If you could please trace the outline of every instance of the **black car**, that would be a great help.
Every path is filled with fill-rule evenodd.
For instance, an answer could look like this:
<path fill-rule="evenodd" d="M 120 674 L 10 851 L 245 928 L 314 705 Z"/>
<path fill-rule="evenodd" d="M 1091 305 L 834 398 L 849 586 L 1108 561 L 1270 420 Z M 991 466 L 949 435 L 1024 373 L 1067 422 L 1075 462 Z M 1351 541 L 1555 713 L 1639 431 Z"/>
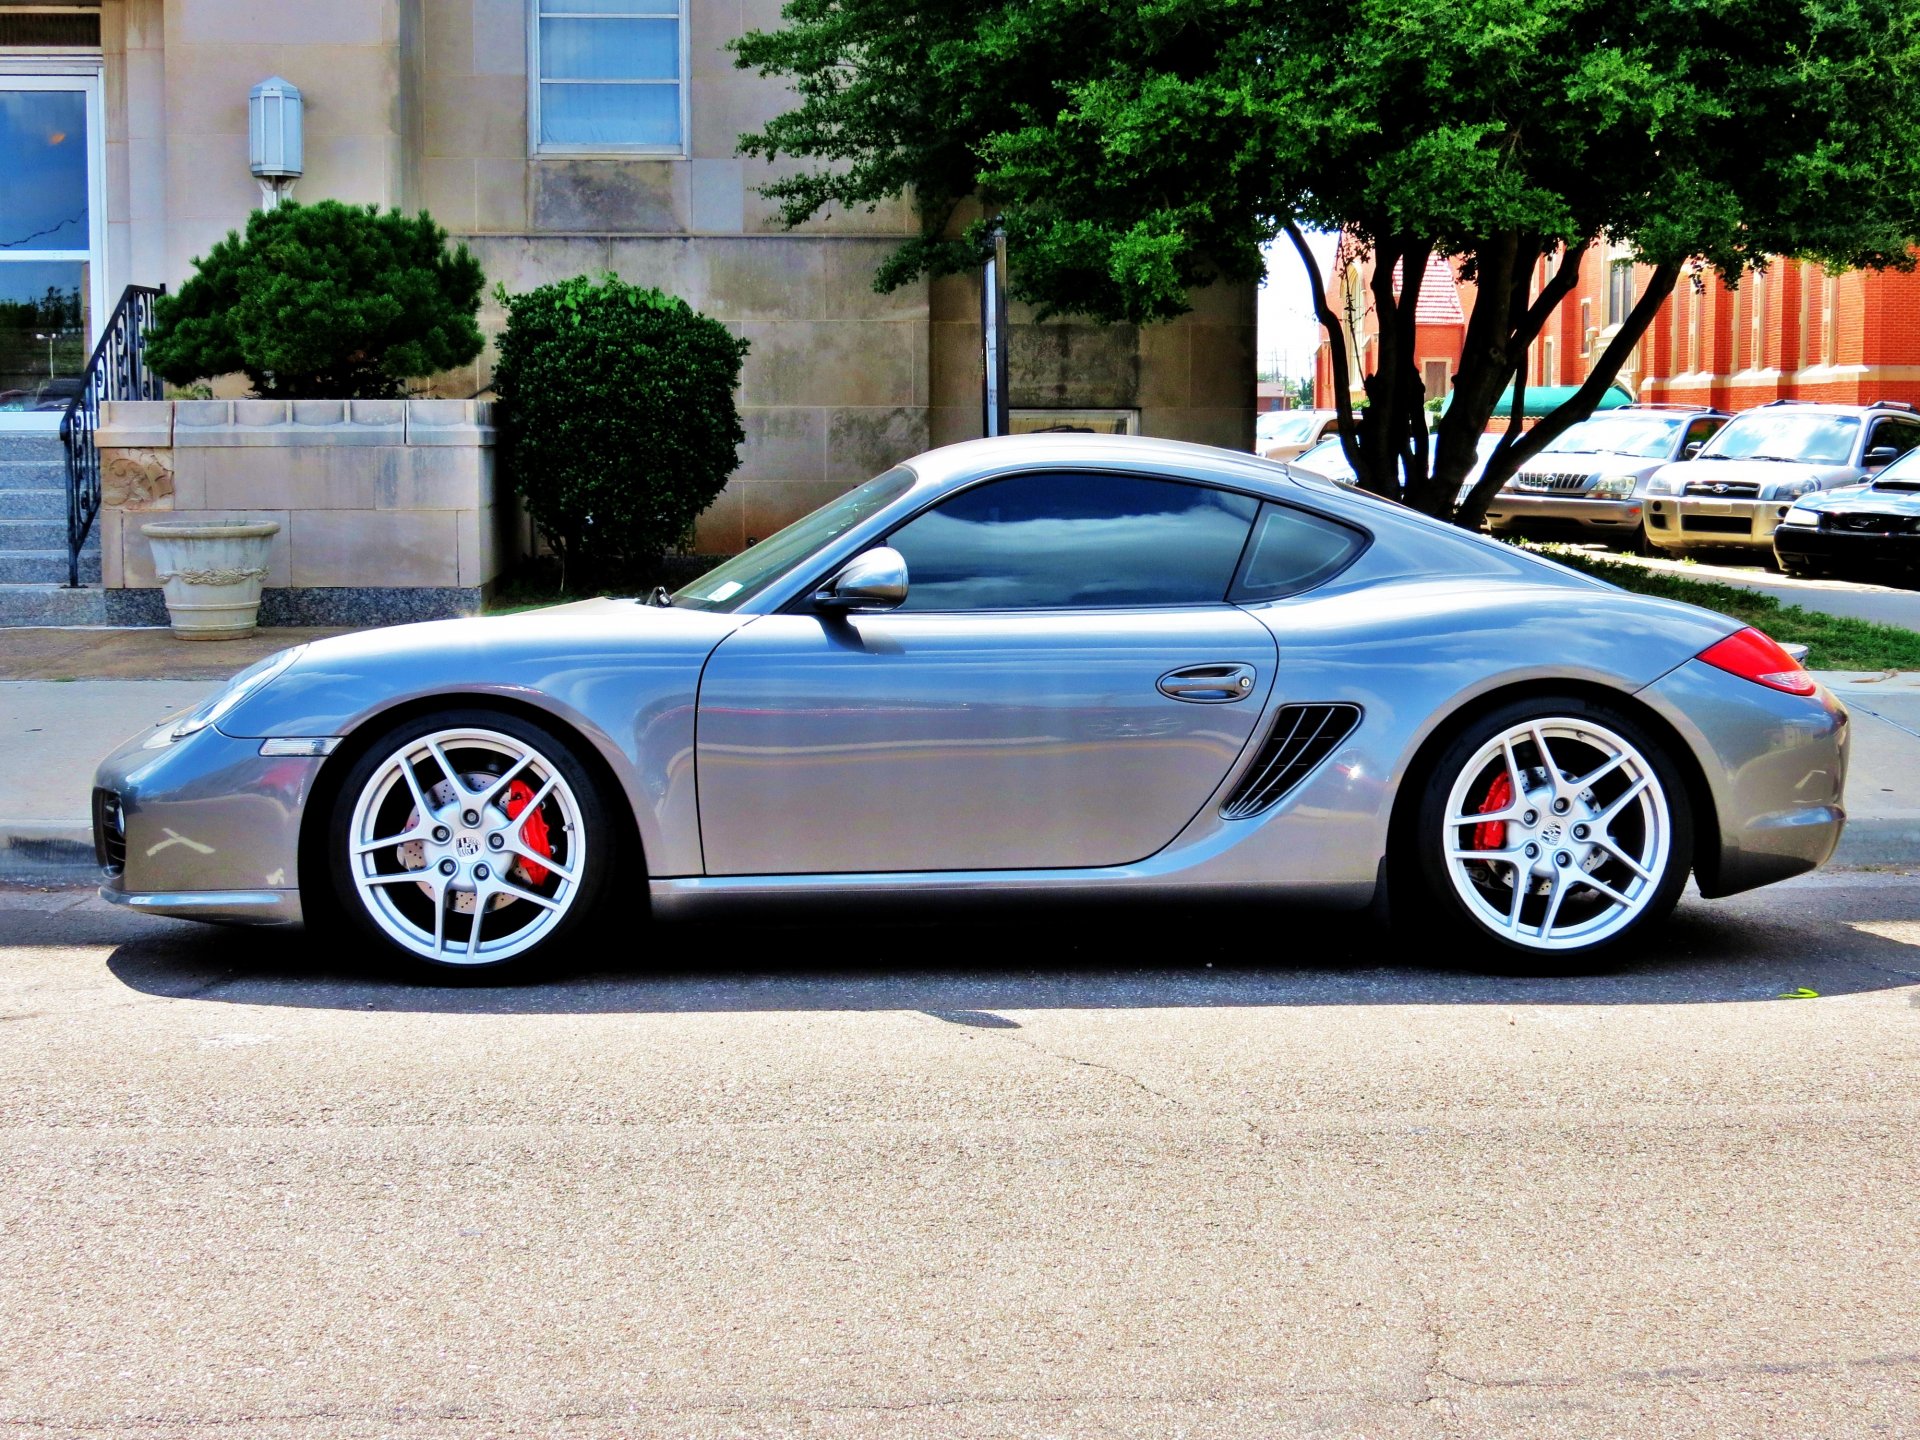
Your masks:
<path fill-rule="evenodd" d="M 1782 569 L 1793 575 L 1815 575 L 1880 568 L 1909 568 L 1920 562 L 1920 450 L 1914 450 L 1888 466 L 1868 483 L 1800 497 L 1788 509 L 1773 535 L 1774 553 Z"/>

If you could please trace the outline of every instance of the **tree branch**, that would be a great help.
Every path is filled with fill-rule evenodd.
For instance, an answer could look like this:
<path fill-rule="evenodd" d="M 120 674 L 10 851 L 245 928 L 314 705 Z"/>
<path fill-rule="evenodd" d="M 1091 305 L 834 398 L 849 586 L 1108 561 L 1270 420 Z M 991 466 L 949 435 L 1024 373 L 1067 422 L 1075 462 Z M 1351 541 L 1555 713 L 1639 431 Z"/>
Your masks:
<path fill-rule="evenodd" d="M 1294 220 L 1288 218 L 1284 228 L 1307 273 L 1315 313 L 1328 334 L 1330 367 L 1333 371 L 1333 387 L 1338 429 L 1345 458 L 1358 478 L 1364 469 L 1348 386 L 1350 370 L 1349 357 L 1340 318 L 1330 307 L 1325 284 L 1302 231 Z"/>

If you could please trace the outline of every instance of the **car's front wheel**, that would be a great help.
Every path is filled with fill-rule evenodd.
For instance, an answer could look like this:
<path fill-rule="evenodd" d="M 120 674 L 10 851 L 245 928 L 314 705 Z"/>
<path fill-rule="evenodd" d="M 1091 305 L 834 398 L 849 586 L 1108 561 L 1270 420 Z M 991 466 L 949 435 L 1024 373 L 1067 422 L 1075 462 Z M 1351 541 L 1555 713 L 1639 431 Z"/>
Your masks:
<path fill-rule="evenodd" d="M 547 956 L 589 913 L 608 864 L 611 834 L 587 772 L 565 742 L 544 727 L 512 714 L 459 710 L 416 718 L 382 735 L 358 759 L 339 790 L 329 832 L 329 857 L 335 900 L 362 933 L 439 979 L 504 978 Z"/>
<path fill-rule="evenodd" d="M 1692 862 L 1692 830 L 1684 782 L 1663 743 L 1632 716 L 1571 695 L 1509 705 L 1469 725 L 1451 742 L 1427 776 L 1417 812 L 1419 873 L 1427 899 L 1449 924 L 1514 959 L 1527 954 L 1543 967 L 1616 949 L 1669 914 L 1684 886 Z"/>

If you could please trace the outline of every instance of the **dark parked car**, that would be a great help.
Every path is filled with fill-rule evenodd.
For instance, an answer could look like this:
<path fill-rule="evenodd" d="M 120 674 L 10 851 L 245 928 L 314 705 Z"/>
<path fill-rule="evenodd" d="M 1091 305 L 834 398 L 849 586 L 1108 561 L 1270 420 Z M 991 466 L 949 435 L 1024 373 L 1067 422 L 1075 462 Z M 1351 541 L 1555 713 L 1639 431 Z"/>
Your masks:
<path fill-rule="evenodd" d="M 1890 465 L 1867 484 L 1804 497 L 1791 506 L 1773 535 L 1777 562 L 1789 574 L 1812 575 L 1883 568 L 1909 569 L 1920 562 L 1920 450 L 1913 450 Z"/>

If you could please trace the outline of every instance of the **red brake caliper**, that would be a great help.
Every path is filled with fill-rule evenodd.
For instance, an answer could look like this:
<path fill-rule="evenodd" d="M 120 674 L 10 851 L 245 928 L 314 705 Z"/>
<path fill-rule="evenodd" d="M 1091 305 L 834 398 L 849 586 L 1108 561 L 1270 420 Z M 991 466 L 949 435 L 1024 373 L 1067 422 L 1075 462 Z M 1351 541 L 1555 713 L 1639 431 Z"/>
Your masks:
<path fill-rule="evenodd" d="M 1513 802 L 1514 792 L 1509 774 L 1503 770 L 1493 781 L 1477 813 L 1490 814 L 1507 808 Z M 1506 844 L 1506 822 L 1488 822 L 1474 826 L 1473 847 L 1477 850 L 1486 851 L 1504 849 Z"/>
<path fill-rule="evenodd" d="M 549 831 L 543 815 L 536 811 L 526 822 L 520 831 L 525 848 L 551 858 L 552 852 Z M 517 819 L 533 799 L 534 791 L 524 781 L 514 780 L 508 787 L 505 806 L 508 819 Z M 547 868 L 522 857 L 517 864 L 528 882 L 535 885 L 543 883 L 550 873 Z"/>

